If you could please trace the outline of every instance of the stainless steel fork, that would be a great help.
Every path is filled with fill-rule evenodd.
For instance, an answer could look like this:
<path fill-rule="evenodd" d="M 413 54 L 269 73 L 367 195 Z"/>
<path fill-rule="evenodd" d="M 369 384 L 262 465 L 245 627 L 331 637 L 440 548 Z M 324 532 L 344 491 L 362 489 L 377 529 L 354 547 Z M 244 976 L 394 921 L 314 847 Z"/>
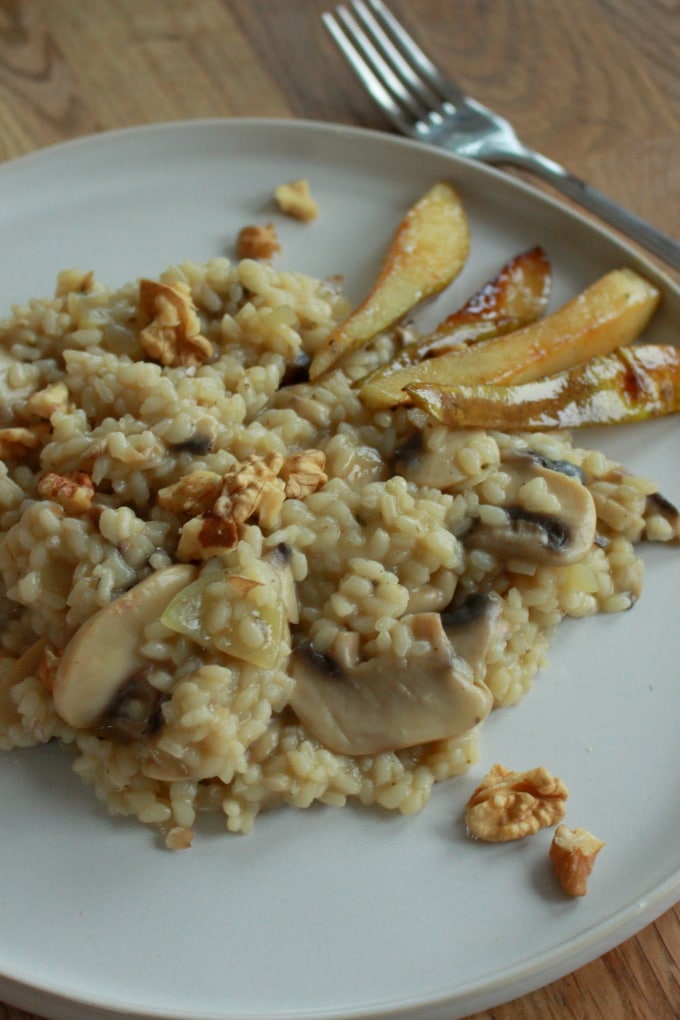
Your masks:
<path fill-rule="evenodd" d="M 494 164 L 514 165 L 531 171 L 674 267 L 680 270 L 680 243 L 622 207 L 557 163 L 523 144 L 507 120 L 464 93 L 454 81 L 443 76 L 381 0 L 350 0 L 350 7 L 342 5 L 321 15 L 325 24 L 354 71 L 377 104 L 400 132 L 418 140 L 447 149 L 459 155 Z"/>

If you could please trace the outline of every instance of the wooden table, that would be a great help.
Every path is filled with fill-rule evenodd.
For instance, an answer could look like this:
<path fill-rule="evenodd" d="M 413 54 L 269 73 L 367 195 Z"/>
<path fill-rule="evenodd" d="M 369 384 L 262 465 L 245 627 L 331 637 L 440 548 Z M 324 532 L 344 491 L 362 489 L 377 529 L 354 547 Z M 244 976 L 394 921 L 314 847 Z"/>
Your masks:
<path fill-rule="evenodd" d="M 335 50 L 319 19 L 325 0 L 0 0 L 0 160 L 81 135 L 146 122 L 218 116 L 296 117 L 382 128 L 386 125 Z M 673 236 L 680 236 L 680 85 L 676 68 L 680 41 L 676 4 L 670 0 L 459 0 L 392 0 L 392 6 L 441 66 L 450 69 L 477 98 L 509 116 L 526 142 L 546 153 Z M 634 938 L 568 977 L 523 998 L 477 1015 L 474 1020 L 672 1020 L 680 1018 L 680 905 Z M 37 1020 L 23 1011 L 0 1004 L 0 1020 Z"/>

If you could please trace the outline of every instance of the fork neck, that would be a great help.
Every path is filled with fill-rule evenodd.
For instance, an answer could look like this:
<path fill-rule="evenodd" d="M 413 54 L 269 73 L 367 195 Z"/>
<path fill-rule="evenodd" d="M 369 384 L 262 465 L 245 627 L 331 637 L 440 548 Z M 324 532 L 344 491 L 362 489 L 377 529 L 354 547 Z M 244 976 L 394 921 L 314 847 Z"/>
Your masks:
<path fill-rule="evenodd" d="M 512 165 L 532 172 L 554 187 L 563 194 L 625 234 L 676 269 L 680 269 L 680 244 L 668 235 L 654 227 L 636 214 L 622 207 L 605 195 L 551 159 L 522 146 L 505 149 L 489 147 L 487 151 L 477 156 L 487 163 Z"/>

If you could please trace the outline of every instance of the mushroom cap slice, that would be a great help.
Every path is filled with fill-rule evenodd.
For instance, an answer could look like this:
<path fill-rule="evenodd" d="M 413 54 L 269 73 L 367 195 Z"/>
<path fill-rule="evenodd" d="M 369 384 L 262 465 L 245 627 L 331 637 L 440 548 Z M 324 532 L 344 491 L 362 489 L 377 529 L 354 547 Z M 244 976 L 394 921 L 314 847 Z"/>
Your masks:
<path fill-rule="evenodd" d="M 597 520 L 596 508 L 591 493 L 583 483 L 576 469 L 567 472 L 563 466 L 527 452 L 519 452 L 504 458 L 502 465 L 504 471 L 511 475 L 516 489 L 535 478 L 540 477 L 545 481 L 548 495 L 555 498 L 559 504 L 559 511 L 540 513 L 509 505 L 502 508 L 503 516 L 499 523 L 490 524 L 480 520 L 463 539 L 466 544 L 493 552 L 503 559 L 520 558 L 536 563 L 566 566 L 583 560 L 592 547 L 596 536 Z"/>
<path fill-rule="evenodd" d="M 420 486 L 425 486 L 447 492 L 469 483 L 468 475 L 458 467 L 458 457 L 459 451 L 469 445 L 473 436 L 484 436 L 483 430 L 437 429 L 437 444 L 435 449 L 427 443 L 433 430 L 426 428 L 416 432 L 401 446 L 395 451 L 394 466 L 395 473 Z"/>
<path fill-rule="evenodd" d="M 496 593 L 475 593 L 469 595 L 459 606 L 446 609 L 441 616 L 443 628 L 457 655 L 465 660 L 471 668 L 475 682 L 479 684 L 485 680 L 487 668 L 487 655 L 492 636 L 501 611 L 502 601 Z"/>
<path fill-rule="evenodd" d="M 296 586 L 291 564 L 292 548 L 285 543 L 281 543 L 266 554 L 264 558 L 278 575 L 281 587 L 281 597 L 288 621 L 294 624 L 299 622 L 299 607 Z"/>
<path fill-rule="evenodd" d="M 160 617 L 170 601 L 197 576 L 198 567 L 186 564 L 175 564 L 152 574 L 95 614 L 78 629 L 63 652 L 55 678 L 53 696 L 56 711 L 64 721 L 76 728 L 90 728 L 100 720 L 121 690 L 147 663 L 140 650 L 145 628 Z"/>
<path fill-rule="evenodd" d="M 361 663 L 350 670 L 343 670 L 336 662 L 306 646 L 296 652 L 291 661 L 291 672 L 296 681 L 290 703 L 297 716 L 313 736 L 332 751 L 353 755 L 363 755 L 401 749 L 464 734 L 480 723 L 490 711 L 492 698 L 485 686 L 475 683 L 471 666 L 455 654 L 438 613 L 423 613 L 404 618 L 416 641 L 427 641 L 430 649 L 424 654 L 415 652 L 399 658 L 396 654 L 383 654 Z"/>

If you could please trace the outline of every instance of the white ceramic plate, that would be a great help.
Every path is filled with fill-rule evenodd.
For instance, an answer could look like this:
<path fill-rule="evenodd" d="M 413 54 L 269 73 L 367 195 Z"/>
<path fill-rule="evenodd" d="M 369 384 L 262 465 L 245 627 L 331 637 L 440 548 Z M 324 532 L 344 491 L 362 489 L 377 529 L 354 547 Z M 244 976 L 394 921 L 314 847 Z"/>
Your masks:
<path fill-rule="evenodd" d="M 521 706 L 494 713 L 483 732 L 480 763 L 467 776 L 439 786 L 428 809 L 412 820 L 358 809 L 284 810 L 262 818 L 248 837 L 229 836 L 210 826 L 184 854 L 162 851 L 149 829 L 108 817 L 71 772 L 68 758 L 52 747 L 0 755 L 0 800 L 3 822 L 0 861 L 0 998 L 59 1020 L 90 1020 L 116 1010 L 130 1016 L 211 1020 L 397 1017 L 450 1020 L 516 997 L 581 965 L 641 928 L 680 897 L 680 742 L 677 735 L 677 669 L 680 653 L 678 549 L 646 551 L 648 570 L 644 595 L 632 612 L 566 624 L 555 641 L 550 662 Z M 473 240 L 470 261 L 458 282 L 426 312 L 432 322 L 491 276 L 508 257 L 540 242 L 552 257 L 555 306 L 610 268 L 628 262 L 656 275 L 609 235 L 492 170 L 392 137 L 342 128 L 287 122 L 220 121 L 169 125 L 105 135 L 47 150 L 0 167 L 1 313 L 14 301 L 51 293 L 59 268 L 79 264 L 114 284 L 159 271 L 171 262 L 230 253 L 240 226 L 274 219 L 284 248 L 276 264 L 321 275 L 344 273 L 351 297 L 361 296 L 402 213 L 434 180 L 445 176 L 457 184 L 469 215 Z M 547 865 L 548 831 L 517 845 L 479 845 L 466 840 L 461 821 L 463 804 L 486 769 L 496 760 L 518 769 L 545 763 L 571 787 L 567 821 L 593 830 L 606 841 L 585 900 L 570 901 L 557 892 Z M 668 420 L 584 437 L 662 482 L 666 496 L 680 502 L 680 426 Z M 297 177 L 308 177 L 322 212 L 317 222 L 303 225 L 278 215 L 270 203 L 274 185 Z M 672 342 L 680 327 L 680 296 L 661 280 L 666 299 L 650 336 Z"/>

